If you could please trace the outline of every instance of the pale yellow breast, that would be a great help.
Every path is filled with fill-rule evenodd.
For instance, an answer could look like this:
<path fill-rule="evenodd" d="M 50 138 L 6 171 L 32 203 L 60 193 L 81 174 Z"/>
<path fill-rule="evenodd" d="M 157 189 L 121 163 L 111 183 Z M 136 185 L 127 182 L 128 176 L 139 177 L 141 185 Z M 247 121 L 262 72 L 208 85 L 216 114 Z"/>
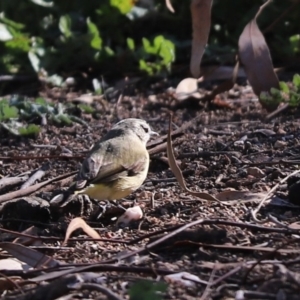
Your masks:
<path fill-rule="evenodd" d="M 94 199 L 101 200 L 117 200 L 126 197 L 141 186 L 146 178 L 148 170 L 148 168 L 144 168 L 146 169 L 135 176 L 121 178 L 112 183 L 108 184 L 92 184 L 88 186 L 83 190 L 78 193 L 85 194 Z"/>

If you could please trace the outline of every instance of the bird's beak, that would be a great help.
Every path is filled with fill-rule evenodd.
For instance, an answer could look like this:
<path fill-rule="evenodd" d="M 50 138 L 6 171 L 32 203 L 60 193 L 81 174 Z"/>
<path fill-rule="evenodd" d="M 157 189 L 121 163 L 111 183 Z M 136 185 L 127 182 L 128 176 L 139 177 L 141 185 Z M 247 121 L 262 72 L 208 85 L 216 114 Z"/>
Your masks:
<path fill-rule="evenodd" d="M 150 135 L 151 136 L 159 136 L 159 133 L 156 132 L 151 130 Z"/>

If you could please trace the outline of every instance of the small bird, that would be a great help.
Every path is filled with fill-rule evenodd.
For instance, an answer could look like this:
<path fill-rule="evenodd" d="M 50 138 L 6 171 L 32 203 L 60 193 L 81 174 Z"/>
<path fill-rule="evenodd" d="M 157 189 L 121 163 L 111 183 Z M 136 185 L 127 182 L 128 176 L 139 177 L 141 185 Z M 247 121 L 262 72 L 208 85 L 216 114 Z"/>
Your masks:
<path fill-rule="evenodd" d="M 147 122 L 141 119 L 129 118 L 116 123 L 108 133 L 95 144 L 83 162 L 74 186 L 70 188 L 76 195 L 81 194 L 87 195 L 94 200 L 107 200 L 111 201 L 118 200 L 127 196 L 140 187 L 146 178 L 149 166 L 149 154 L 146 148 L 146 144 L 152 135 L 160 135 L 153 131 Z"/>

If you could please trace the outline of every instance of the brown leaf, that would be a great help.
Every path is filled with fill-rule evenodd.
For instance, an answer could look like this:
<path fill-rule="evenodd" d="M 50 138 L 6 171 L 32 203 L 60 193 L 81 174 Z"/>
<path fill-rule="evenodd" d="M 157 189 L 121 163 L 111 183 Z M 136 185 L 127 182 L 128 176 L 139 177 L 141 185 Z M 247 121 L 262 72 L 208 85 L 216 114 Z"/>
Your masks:
<path fill-rule="evenodd" d="M 0 244 L 0 248 L 6 251 L 19 260 L 26 263 L 30 266 L 34 267 L 35 268 L 50 267 L 54 267 L 59 265 L 59 262 L 53 259 L 49 256 L 43 254 L 43 253 L 36 251 L 38 250 L 31 249 L 20 244 L 13 243 L 7 242 L 1 242 Z"/>
<path fill-rule="evenodd" d="M 251 203 L 260 201 L 265 198 L 267 194 L 265 193 L 255 193 L 248 191 L 227 190 L 226 190 L 217 194 L 215 197 L 219 200 L 223 202 L 224 201 L 235 203 L 242 203 L 240 202 L 246 203 L 250 202 Z"/>
<path fill-rule="evenodd" d="M 194 78 L 186 78 L 181 81 L 180 82 L 176 88 L 175 96 L 177 100 L 183 100 L 191 97 L 194 98 L 201 98 L 201 94 L 198 91 L 198 80 Z"/>
<path fill-rule="evenodd" d="M 64 245 L 66 245 L 72 233 L 76 230 L 80 228 L 89 236 L 92 238 L 99 239 L 101 238 L 99 234 L 85 222 L 82 218 L 78 217 L 72 220 L 68 226 L 63 244 Z"/>
<path fill-rule="evenodd" d="M 258 16 L 261 12 L 270 2 L 270 0 L 260 7 L 260 8 L 254 19 L 249 22 L 245 27 L 241 35 L 240 36 L 238 44 L 239 48 L 239 57 L 241 61 L 244 66 L 247 77 L 253 89 L 254 93 L 259 96 L 262 91 L 268 92 L 272 88 L 279 88 L 279 82 L 276 74 L 274 70 L 269 49 L 266 43 L 265 39 L 263 35 L 258 27 L 256 20 Z M 277 107 L 271 106 L 265 108 L 274 109 Z"/>
<path fill-rule="evenodd" d="M 174 154 L 172 146 L 171 131 L 172 121 L 172 117 L 170 117 L 169 124 L 169 128 L 167 140 L 167 156 L 169 161 L 169 165 L 173 173 L 176 178 L 182 189 L 191 195 L 195 196 L 204 200 L 215 201 L 219 202 L 219 200 L 212 196 L 206 193 L 200 192 L 195 192 L 188 189 L 187 187 L 181 171 L 178 165 L 177 164 Z"/>
<path fill-rule="evenodd" d="M 207 43 L 210 29 L 211 21 L 211 14 L 212 0 L 192 0 L 190 8 L 191 9 L 192 23 L 193 30 L 192 51 L 191 55 L 190 68 L 191 72 L 194 77 L 198 78 L 200 74 L 200 65 L 204 50 Z"/>
<path fill-rule="evenodd" d="M 127 225 L 131 222 L 139 220 L 143 217 L 143 213 L 141 208 L 139 207 L 141 206 L 135 206 L 127 209 L 118 219 L 116 224 L 117 226 L 121 224 L 124 226 L 129 226 Z"/>
<path fill-rule="evenodd" d="M 168 11 L 171 11 L 173 13 L 175 13 L 175 11 L 170 0 L 165 0 L 166 7 L 170 10 Z"/>
<path fill-rule="evenodd" d="M 14 243 L 20 244 L 28 246 L 39 246 L 43 245 L 43 243 L 38 237 L 38 227 L 32 226 L 26 229 L 27 230 L 22 231 L 22 234 L 25 234 L 16 238 L 13 242 Z M 35 240 L 34 236 L 36 236 L 37 237 Z M 28 237 L 31 236 L 33 237 Z"/>

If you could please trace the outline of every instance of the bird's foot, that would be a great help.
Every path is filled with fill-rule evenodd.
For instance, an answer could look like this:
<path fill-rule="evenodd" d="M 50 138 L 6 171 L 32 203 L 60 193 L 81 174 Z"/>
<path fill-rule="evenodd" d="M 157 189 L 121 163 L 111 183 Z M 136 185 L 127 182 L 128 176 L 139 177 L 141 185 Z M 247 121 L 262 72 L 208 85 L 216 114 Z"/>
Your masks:
<path fill-rule="evenodd" d="M 86 214 L 90 214 L 93 209 L 93 204 L 92 199 L 90 199 L 88 195 L 82 194 L 70 194 L 65 192 L 54 197 L 50 202 L 51 205 L 59 205 L 60 207 L 64 207 L 68 205 L 70 203 L 74 201 L 78 201 L 80 204 L 80 215 L 83 215 L 86 210 Z M 85 210 L 85 205 L 87 205 L 87 209 Z"/>

